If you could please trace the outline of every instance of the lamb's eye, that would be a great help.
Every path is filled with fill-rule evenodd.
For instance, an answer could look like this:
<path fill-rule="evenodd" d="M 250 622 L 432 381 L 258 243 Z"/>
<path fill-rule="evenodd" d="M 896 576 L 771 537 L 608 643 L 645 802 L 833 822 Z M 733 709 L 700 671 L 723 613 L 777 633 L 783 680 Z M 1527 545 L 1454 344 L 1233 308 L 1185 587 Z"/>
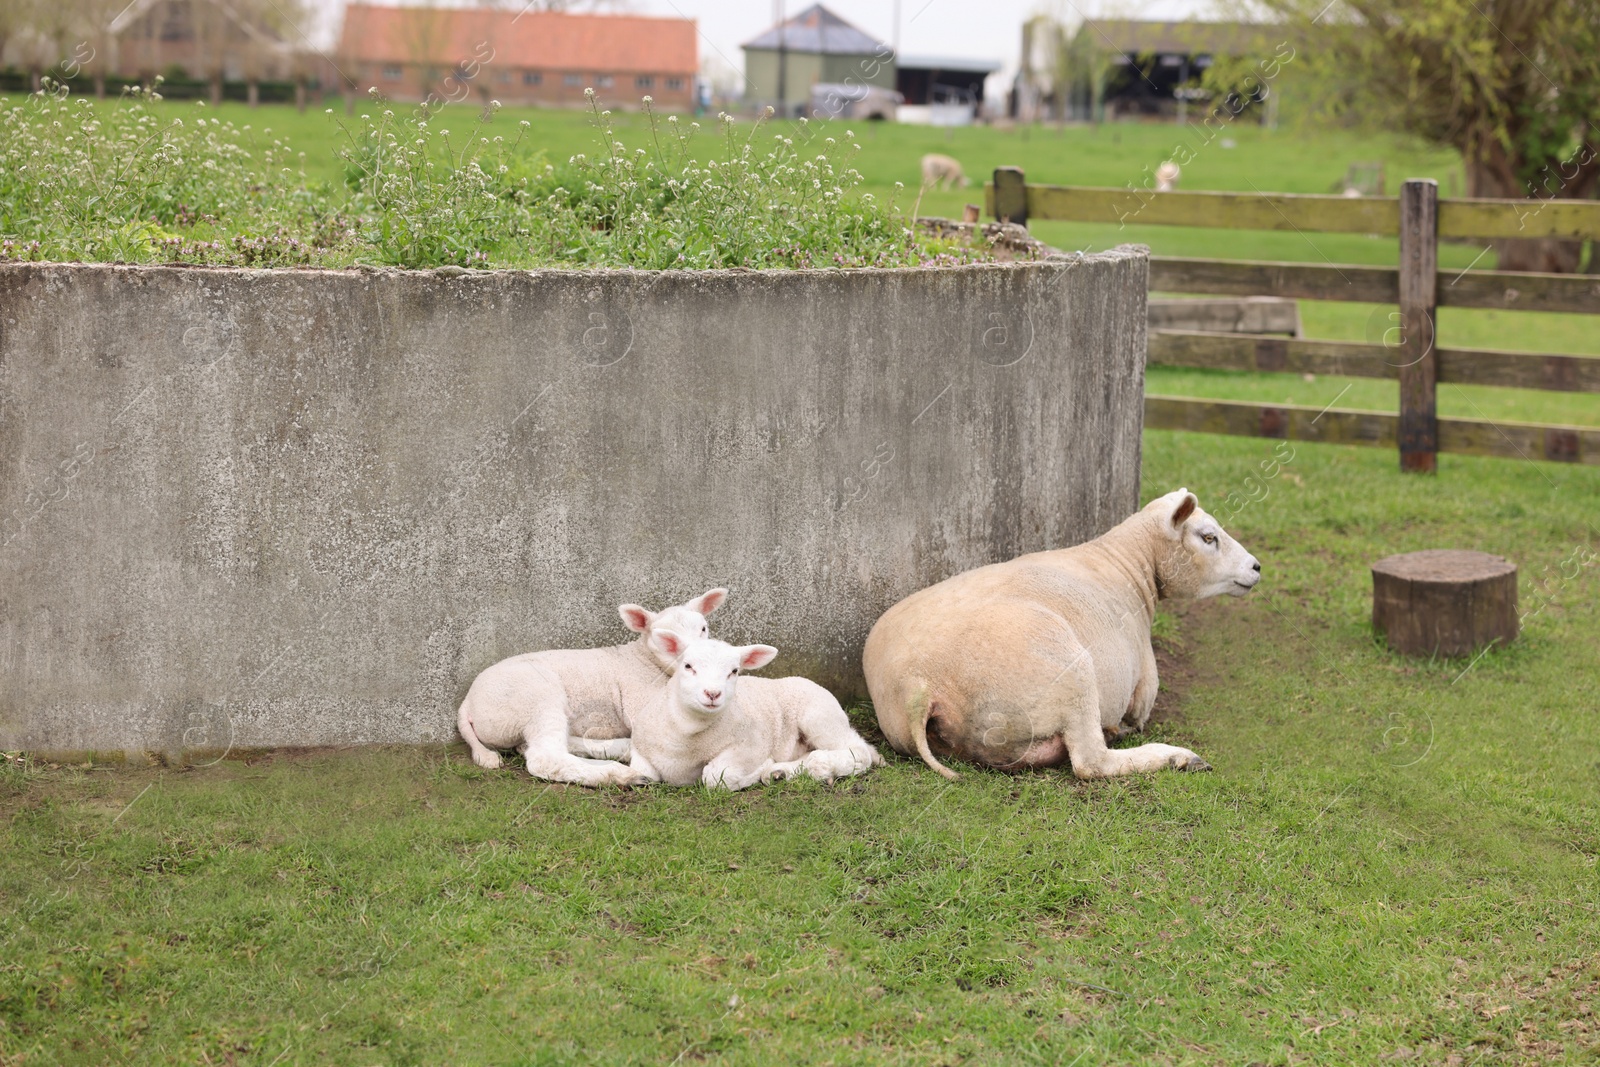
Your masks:
<path fill-rule="evenodd" d="M 741 672 L 737 668 L 733 670 L 732 674 L 736 676 Z"/>
<path fill-rule="evenodd" d="M 685 664 L 685 669 L 690 673 L 697 673 L 694 667 L 690 664 Z"/>
<path fill-rule="evenodd" d="M 1216 536 L 1212 534 L 1207 533 L 1202 535 L 1203 542 L 1208 545 L 1214 545 L 1218 542 Z"/>

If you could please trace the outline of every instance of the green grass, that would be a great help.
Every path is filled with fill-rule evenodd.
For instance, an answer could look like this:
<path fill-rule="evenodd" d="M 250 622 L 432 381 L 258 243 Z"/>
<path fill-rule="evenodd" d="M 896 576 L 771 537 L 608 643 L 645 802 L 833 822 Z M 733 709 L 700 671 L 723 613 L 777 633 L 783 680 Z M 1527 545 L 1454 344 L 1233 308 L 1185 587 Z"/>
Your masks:
<path fill-rule="evenodd" d="M 1256 596 L 1165 613 L 1159 619 L 1172 717 L 1154 729 L 1198 750 L 1219 769 L 1086 785 L 1058 773 L 944 782 L 918 764 L 897 760 L 837 789 L 794 782 L 729 798 L 692 790 L 589 793 L 479 771 L 458 750 L 368 750 L 226 762 L 209 768 L 51 767 L 10 760 L 0 772 L 0 1063 L 1600 1063 L 1600 471 L 1443 456 L 1437 478 L 1401 478 L 1390 451 L 1304 445 L 1228 525 L 1267 565 Z M 1472 662 L 1409 662 L 1386 652 L 1369 626 L 1369 564 L 1379 556 L 1428 546 L 1502 552 L 1519 563 L 1528 611 L 1521 639 Z M 878 196 L 915 179 L 926 150 L 957 155 L 972 175 L 1019 163 L 1037 181 L 1119 186 L 1170 154 L 1174 131 L 1162 126 L 996 131 L 861 125 L 859 167 Z M 1184 188 L 1325 192 L 1352 160 L 1386 158 L 1392 181 L 1412 174 L 1444 179 L 1458 163 L 1379 136 L 1276 133 L 1242 125 L 1185 167 Z M 1081 249 L 1137 240 L 1161 253 L 1383 264 L 1395 261 L 1393 241 L 1313 235 L 1038 224 L 1047 241 Z M 1158 432 L 1146 433 L 1146 496 L 1186 483 L 1213 506 L 1252 483 L 1278 443 Z M 1150 391 L 1393 410 L 1391 382 L 1150 369 Z M 1441 344 L 1599 353 L 1592 317 L 1445 310 Z M 1440 388 L 1443 415 L 1596 424 L 1593 397 L 1498 389 Z M 306 171 L 336 181 L 333 119 L 226 104 L 218 113 L 306 151 Z M 507 110 L 554 160 L 593 148 L 581 113 Z M 1390 309 L 1304 303 L 1310 336 L 1376 340 Z M 928 193 L 923 214 L 956 214 L 977 190 Z M 1447 246 L 1446 269 L 1465 268 L 1477 250 Z"/>
<path fill-rule="evenodd" d="M 899 204 L 926 214 L 959 215 L 963 203 L 982 200 L 980 189 L 930 191 L 917 200 L 918 158 L 928 150 L 954 154 L 978 182 L 998 164 L 1022 165 L 1033 181 L 1118 187 L 1143 180 L 1143 170 L 1170 156 L 1183 137 L 1195 157 L 1184 169 L 1183 188 L 1327 193 L 1354 160 L 1385 160 L 1392 190 L 1405 176 L 1435 177 L 1446 194 L 1461 187 L 1459 159 L 1451 152 L 1428 149 L 1390 135 L 1335 131 L 1268 130 L 1244 121 L 1203 145 L 1197 135 L 1166 124 L 1122 124 L 1102 127 L 937 129 L 876 123 L 854 123 L 864 191 L 886 200 L 902 181 Z M 1229 231 L 1138 225 L 1136 218 L 1128 227 L 1038 222 L 1034 232 L 1059 247 L 1094 250 L 1129 241 L 1148 244 L 1156 254 L 1392 265 L 1397 259 L 1396 241 L 1354 235 Z M 283 138 L 299 154 L 310 181 L 339 185 L 344 169 L 336 151 L 347 142 L 340 124 L 353 128 L 378 109 L 364 100 L 352 119 L 337 102 L 331 115 L 318 106 L 302 114 L 283 106 L 251 110 L 238 103 L 205 110 L 190 101 L 160 104 L 167 118 L 203 112 L 249 127 L 257 150 Z M 1339 406 L 1394 411 L 1398 406 L 1397 387 L 1391 382 L 1327 378 L 1308 383 L 1290 375 L 1209 373 L 1157 367 L 1149 372 L 1150 392 L 1323 405 L 1342 393 Z M 1600 334 L 1595 317 L 1445 308 L 1440 314 L 1440 346 L 1600 355 Z M 1600 402 L 1589 396 L 1446 385 L 1440 392 L 1440 413 L 1463 417 L 1600 425 Z M 554 162 L 597 148 L 589 115 L 578 111 L 507 108 L 494 117 L 491 129 L 517 130 L 521 121 L 529 122 L 528 143 Z M 1378 342 L 1394 322 L 1392 306 L 1302 301 L 1306 336 Z M 1445 244 L 1440 261 L 1445 270 L 1493 267 L 1494 257 L 1477 245 Z M 642 143 L 648 128 L 638 111 L 619 111 L 613 116 L 618 134 L 627 144 Z M 479 115 L 476 106 L 450 105 L 434 124 L 465 129 Z M 709 152 L 714 137 L 700 144 Z"/>
<path fill-rule="evenodd" d="M 1600 552 L 1600 470 L 1444 456 L 1437 478 L 1400 478 L 1387 451 L 1305 445 L 1228 525 L 1266 564 L 1258 594 L 1162 614 L 1167 713 L 1154 735 L 1198 749 L 1217 771 L 1080 784 L 1067 775 L 972 773 L 954 784 L 905 759 L 833 789 L 799 781 L 731 797 L 674 789 L 598 793 L 532 783 L 515 771 L 481 773 L 457 750 L 368 750 L 274 757 L 194 769 L 7 765 L 0 779 L 0 1063 L 716 1063 L 1465 1064 L 1598 1062 L 1600 786 L 1600 569 L 1578 552 Z M 1524 634 L 1475 661 L 1413 662 L 1388 653 L 1371 633 L 1368 564 L 1386 553 L 1443 545 L 1505 553 L 1521 565 Z M 1146 496 L 1185 484 L 1213 504 L 1244 488 L 1278 443 L 1154 432 L 1145 435 Z"/>

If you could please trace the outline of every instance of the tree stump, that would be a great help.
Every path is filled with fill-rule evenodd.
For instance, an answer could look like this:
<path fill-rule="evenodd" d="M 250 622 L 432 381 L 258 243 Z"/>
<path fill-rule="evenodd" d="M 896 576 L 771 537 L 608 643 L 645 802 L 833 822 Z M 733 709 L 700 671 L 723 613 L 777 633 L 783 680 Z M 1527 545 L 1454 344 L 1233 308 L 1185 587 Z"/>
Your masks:
<path fill-rule="evenodd" d="M 1504 645 L 1519 634 L 1516 565 L 1502 557 L 1474 551 L 1428 550 L 1386 557 L 1373 565 L 1373 622 L 1395 650 L 1408 655 L 1468 656 L 1496 640 Z"/>

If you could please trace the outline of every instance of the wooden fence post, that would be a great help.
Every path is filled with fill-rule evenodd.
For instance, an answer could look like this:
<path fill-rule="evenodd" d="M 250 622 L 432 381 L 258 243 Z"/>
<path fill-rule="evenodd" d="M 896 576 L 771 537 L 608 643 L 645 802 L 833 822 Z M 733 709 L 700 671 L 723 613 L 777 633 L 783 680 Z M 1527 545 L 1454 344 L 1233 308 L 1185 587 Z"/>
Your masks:
<path fill-rule="evenodd" d="M 1438 206 L 1437 183 L 1431 179 L 1414 179 L 1403 182 L 1400 197 L 1399 307 L 1402 341 L 1397 353 L 1400 363 L 1400 400 L 1399 435 L 1400 465 L 1403 472 L 1435 473 L 1438 438 L 1436 403 L 1437 358 L 1436 353 L 1437 255 Z"/>
<path fill-rule="evenodd" d="M 994 215 L 997 220 L 1012 222 L 1023 226 L 1027 225 L 1027 194 L 1024 173 L 1021 167 L 999 167 L 993 172 L 994 195 Z"/>

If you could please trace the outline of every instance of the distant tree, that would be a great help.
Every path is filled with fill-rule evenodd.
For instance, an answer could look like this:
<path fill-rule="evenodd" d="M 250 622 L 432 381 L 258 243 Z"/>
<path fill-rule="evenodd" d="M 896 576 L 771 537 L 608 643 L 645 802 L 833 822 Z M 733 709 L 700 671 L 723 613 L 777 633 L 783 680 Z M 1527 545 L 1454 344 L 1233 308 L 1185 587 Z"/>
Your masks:
<path fill-rule="evenodd" d="M 1600 0 L 1334 0 L 1260 0 L 1260 5 L 1289 21 L 1302 52 L 1296 65 L 1322 84 L 1317 94 L 1328 112 L 1359 120 L 1370 127 L 1401 130 L 1462 152 L 1469 197 L 1587 199 L 1600 187 Z M 1570 272 L 1580 268 L 1581 243 L 1557 240 L 1498 241 L 1501 269 Z"/>

